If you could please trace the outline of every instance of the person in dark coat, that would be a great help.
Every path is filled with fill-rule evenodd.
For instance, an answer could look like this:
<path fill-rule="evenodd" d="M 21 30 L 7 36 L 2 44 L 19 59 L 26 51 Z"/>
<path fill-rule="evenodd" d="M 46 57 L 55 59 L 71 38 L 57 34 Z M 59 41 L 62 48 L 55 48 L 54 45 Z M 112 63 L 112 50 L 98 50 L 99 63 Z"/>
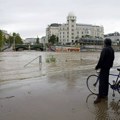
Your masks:
<path fill-rule="evenodd" d="M 100 100 L 102 99 L 107 99 L 109 88 L 109 83 L 108 85 L 109 81 L 109 75 L 110 69 L 113 65 L 114 59 L 114 51 L 112 47 L 111 48 L 112 41 L 111 43 L 111 39 L 106 38 L 104 41 L 104 47 L 101 52 L 99 60 L 95 68 L 95 70 L 96 70 L 100 69 L 99 80 L 99 93 L 96 100 L 93 102 L 96 104 L 102 101 Z"/>

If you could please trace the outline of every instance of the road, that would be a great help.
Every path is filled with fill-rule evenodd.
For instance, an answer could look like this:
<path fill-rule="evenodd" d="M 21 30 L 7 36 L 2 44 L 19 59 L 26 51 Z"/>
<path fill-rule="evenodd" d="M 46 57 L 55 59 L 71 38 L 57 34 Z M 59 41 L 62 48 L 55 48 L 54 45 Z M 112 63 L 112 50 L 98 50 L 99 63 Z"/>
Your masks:
<path fill-rule="evenodd" d="M 57 53 L 53 52 L 49 53 L 45 52 L 26 51 L 22 52 L 4 52 L 0 53 L 0 120 L 93 120 L 112 119 L 119 120 L 120 108 L 120 104 L 119 100 L 120 98 L 117 92 L 114 101 L 112 95 L 112 91 L 109 92 L 109 97 L 108 101 L 104 101 L 98 105 L 94 105 L 93 102 L 96 97 L 95 95 L 91 95 L 86 86 L 86 78 L 91 74 L 95 73 L 94 67 L 99 57 L 99 53 L 89 53 L 85 52 L 81 53 Z M 120 57 L 119 53 L 116 53 L 116 57 L 114 66 L 119 65 Z M 39 60 L 34 58 L 40 57 L 38 56 L 42 56 L 42 63 L 39 64 Z M 110 71 L 116 73 L 118 72 L 115 68 Z M 25 65 L 34 59 L 34 61 L 26 66 Z M 53 62 L 51 58 L 55 58 L 56 62 Z"/>

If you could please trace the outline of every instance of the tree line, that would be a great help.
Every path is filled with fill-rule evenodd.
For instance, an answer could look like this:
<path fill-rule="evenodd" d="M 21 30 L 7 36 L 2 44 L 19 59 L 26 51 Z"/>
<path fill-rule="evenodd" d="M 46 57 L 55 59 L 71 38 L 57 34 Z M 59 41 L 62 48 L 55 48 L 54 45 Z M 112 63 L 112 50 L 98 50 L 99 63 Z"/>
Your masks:
<path fill-rule="evenodd" d="M 7 35 L 7 38 L 5 34 L 1 29 L 0 31 L 0 50 L 5 46 L 11 46 L 15 43 L 16 44 L 23 44 L 22 38 L 21 38 L 19 33 L 15 33 L 15 32 L 10 35 Z"/>

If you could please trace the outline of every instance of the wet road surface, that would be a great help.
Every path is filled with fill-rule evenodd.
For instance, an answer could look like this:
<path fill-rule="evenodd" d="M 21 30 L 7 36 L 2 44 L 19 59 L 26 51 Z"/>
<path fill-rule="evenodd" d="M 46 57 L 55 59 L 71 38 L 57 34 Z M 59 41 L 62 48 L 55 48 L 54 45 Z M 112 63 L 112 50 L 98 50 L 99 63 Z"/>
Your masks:
<path fill-rule="evenodd" d="M 86 86 L 86 78 L 91 74 L 95 73 L 94 67 L 99 56 L 99 53 L 91 53 L 89 56 L 89 53 L 82 53 L 82 56 L 76 53 L 76 55 L 53 53 L 26 52 L 7 52 L 0 55 L 0 114 L 0 120 L 108 120 L 106 119 L 115 120 L 119 120 L 120 112 L 120 96 L 116 91 L 116 95 L 113 99 L 112 94 L 112 90 L 110 89 L 108 101 L 103 101 L 99 104 L 95 105 L 93 103 L 96 97 L 95 95 L 91 95 Z M 42 56 L 42 65 L 39 65 L 39 58 L 27 66 L 25 67 L 23 66 L 30 61 L 40 55 Z M 56 58 L 56 62 L 46 62 L 46 60 L 52 56 Z M 116 61 L 115 66 L 119 65 L 119 55 L 117 52 L 116 56 L 118 56 Z M 117 73 L 117 69 L 112 69 L 111 72 L 113 73 Z"/>

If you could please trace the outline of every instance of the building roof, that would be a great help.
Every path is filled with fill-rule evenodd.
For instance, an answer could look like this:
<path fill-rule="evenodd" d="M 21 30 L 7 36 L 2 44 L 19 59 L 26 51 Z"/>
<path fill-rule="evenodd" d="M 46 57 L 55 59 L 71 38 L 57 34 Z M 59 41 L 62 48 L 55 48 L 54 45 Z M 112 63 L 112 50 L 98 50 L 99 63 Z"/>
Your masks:
<path fill-rule="evenodd" d="M 62 24 L 55 23 L 53 23 L 49 26 L 53 27 L 57 27 L 61 25 Z"/>

